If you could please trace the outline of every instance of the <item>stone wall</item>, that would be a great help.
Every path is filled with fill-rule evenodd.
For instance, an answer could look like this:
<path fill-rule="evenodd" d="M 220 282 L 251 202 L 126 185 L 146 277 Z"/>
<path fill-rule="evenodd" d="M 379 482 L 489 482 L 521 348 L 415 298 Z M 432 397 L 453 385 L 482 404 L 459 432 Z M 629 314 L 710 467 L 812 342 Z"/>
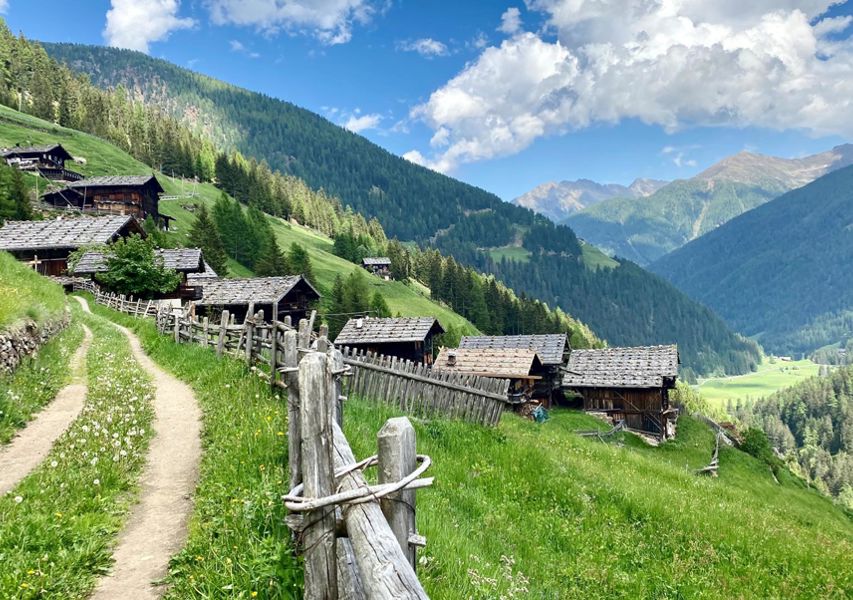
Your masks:
<path fill-rule="evenodd" d="M 68 325 L 70 320 L 70 312 L 64 311 L 61 316 L 41 324 L 31 321 L 0 331 L 0 375 L 12 372 L 19 366 L 25 356 L 33 355 L 40 347 Z"/>

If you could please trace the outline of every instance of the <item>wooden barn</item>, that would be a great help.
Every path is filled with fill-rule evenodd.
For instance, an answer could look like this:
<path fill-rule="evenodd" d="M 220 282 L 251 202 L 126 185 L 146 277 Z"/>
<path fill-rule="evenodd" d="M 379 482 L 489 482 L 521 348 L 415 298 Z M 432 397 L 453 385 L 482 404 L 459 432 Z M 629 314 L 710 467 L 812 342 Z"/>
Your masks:
<path fill-rule="evenodd" d="M 40 146 L 17 146 L 0 150 L 0 156 L 8 165 L 19 169 L 37 174 L 49 179 L 61 181 L 77 181 L 83 178 L 81 174 L 65 169 L 66 160 L 73 160 L 72 155 L 59 144 Z"/>
<path fill-rule="evenodd" d="M 545 370 L 540 359 L 534 350 L 517 348 L 442 348 L 435 360 L 434 369 L 476 376 L 506 379 L 510 379 L 509 402 L 520 404 L 533 400 L 545 401 L 549 399 L 537 393 L 537 382 L 541 381 Z"/>
<path fill-rule="evenodd" d="M 391 266 L 391 259 L 387 257 L 367 257 L 363 259 L 362 264 L 363 268 L 377 276 L 385 278 L 390 278 L 391 274 L 390 268 Z"/>
<path fill-rule="evenodd" d="M 576 350 L 571 352 L 563 384 L 566 389 L 576 392 L 582 397 L 584 410 L 609 414 L 614 422 L 624 420 L 628 428 L 664 439 L 673 436 L 678 410 L 669 405 L 669 391 L 675 387 L 679 362 L 677 345 L 662 346 Z"/>
<path fill-rule="evenodd" d="M 161 259 L 165 267 L 175 271 L 181 276 L 181 281 L 178 287 L 172 292 L 163 297 L 178 298 L 185 300 L 196 300 L 201 299 L 201 288 L 190 283 L 188 277 L 192 275 L 201 275 L 205 273 L 206 266 L 201 250 L 196 248 L 179 248 L 175 249 L 154 249 L 155 257 Z M 103 253 L 98 251 L 91 251 L 84 253 L 70 274 L 79 277 L 85 277 L 94 278 L 95 274 L 107 271 L 107 264 Z"/>
<path fill-rule="evenodd" d="M 444 329 L 434 317 L 398 317 L 396 318 L 358 318 L 349 320 L 333 342 L 337 345 L 349 347 L 426 364 L 432 364 L 433 342 L 435 336 L 444 333 Z"/>
<path fill-rule="evenodd" d="M 71 182 L 63 189 L 46 193 L 42 197 L 42 201 L 53 206 L 95 212 L 101 214 L 111 214 L 132 215 L 141 221 L 150 215 L 160 227 L 168 229 L 168 222 L 173 219 L 159 212 L 159 198 L 164 190 L 154 175 L 142 175 L 140 176 L 109 176 L 89 178 Z"/>
<path fill-rule="evenodd" d="M 19 260 L 30 264 L 42 275 L 57 276 L 65 274 L 69 255 L 79 248 L 95 245 L 104 245 L 134 234 L 144 237 L 145 233 L 138 221 L 132 216 L 116 216 L 94 217 L 87 216 L 39 221 L 8 221 L 0 230 L 0 249 L 9 252 Z"/>
<path fill-rule="evenodd" d="M 289 315 L 294 323 L 307 316 L 313 305 L 321 296 L 308 280 L 300 275 L 291 276 L 230 279 L 199 277 L 188 278 L 191 286 L 201 288 L 201 299 L 193 302 L 196 314 L 216 317 L 224 310 L 235 316 L 237 323 L 243 323 L 247 315 L 263 310 L 266 321 L 280 320 Z"/>
<path fill-rule="evenodd" d="M 459 349 L 525 349 L 534 351 L 538 356 L 543 366 L 541 379 L 536 380 L 536 397 L 542 400 L 547 407 L 563 398 L 562 387 L 563 367 L 566 365 L 570 350 L 567 334 L 516 335 L 510 336 L 463 336 L 459 345 Z"/>

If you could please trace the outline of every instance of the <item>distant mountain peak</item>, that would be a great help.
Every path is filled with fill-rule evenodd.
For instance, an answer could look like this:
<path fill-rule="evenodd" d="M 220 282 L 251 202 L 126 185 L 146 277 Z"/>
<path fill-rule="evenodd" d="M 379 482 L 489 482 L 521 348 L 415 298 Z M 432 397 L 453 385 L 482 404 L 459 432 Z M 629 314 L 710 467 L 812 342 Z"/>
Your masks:
<path fill-rule="evenodd" d="M 668 182 L 653 179 L 637 178 L 628 187 L 618 184 L 602 184 L 586 178 L 582 178 L 574 181 L 546 182 L 513 200 L 514 204 L 528 208 L 557 222 L 590 206 L 614 197 L 645 197 L 650 195 Z"/>

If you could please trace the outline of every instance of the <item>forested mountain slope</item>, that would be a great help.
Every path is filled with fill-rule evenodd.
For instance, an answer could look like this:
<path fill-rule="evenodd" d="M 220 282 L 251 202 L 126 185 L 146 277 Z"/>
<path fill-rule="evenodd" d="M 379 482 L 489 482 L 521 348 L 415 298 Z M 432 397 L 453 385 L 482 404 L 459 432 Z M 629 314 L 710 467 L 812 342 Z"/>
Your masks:
<path fill-rule="evenodd" d="M 744 214 L 654 263 L 650 268 L 669 279 L 688 294 L 711 307 L 734 328 L 758 339 L 768 349 L 778 353 L 806 352 L 853 337 L 853 178 L 853 167 L 847 167 L 831 173 Z"/>
<path fill-rule="evenodd" d="M 837 498 L 848 508 L 853 509 L 853 365 L 832 371 L 821 377 L 813 377 L 793 387 L 785 389 L 757 402 L 743 415 L 765 431 L 775 447 L 798 464 L 803 475 L 813 482 L 823 491 Z"/>
<path fill-rule="evenodd" d="M 87 74 L 101 86 L 124 85 L 150 103 L 157 104 L 217 140 L 240 150 L 243 154 L 268 161 L 273 168 L 301 177 L 312 187 L 336 195 L 366 217 L 378 217 L 389 236 L 431 244 L 464 263 L 496 276 L 514 289 L 558 306 L 587 324 L 612 344 L 627 345 L 679 342 L 683 364 L 698 372 L 724 371 L 737 374 L 751 368 L 759 354 L 757 348 L 728 330 L 711 312 L 682 295 L 669 284 L 628 263 L 609 269 L 588 269 L 575 233 L 527 210 L 501 201 L 497 196 L 406 161 L 302 108 L 205 77 L 143 54 L 110 48 L 47 44 L 50 55 Z M 487 251 L 493 248 L 518 246 L 527 260 L 493 259 Z"/>
<path fill-rule="evenodd" d="M 744 152 L 722 160 L 691 179 L 675 181 L 663 187 L 648 197 L 639 199 L 625 196 L 602 201 L 564 220 L 579 236 L 609 252 L 645 265 L 710 231 L 733 218 L 786 192 L 806 184 L 831 171 L 849 165 L 853 160 L 853 145 L 842 145 L 825 152 L 799 159 L 787 159 Z"/>

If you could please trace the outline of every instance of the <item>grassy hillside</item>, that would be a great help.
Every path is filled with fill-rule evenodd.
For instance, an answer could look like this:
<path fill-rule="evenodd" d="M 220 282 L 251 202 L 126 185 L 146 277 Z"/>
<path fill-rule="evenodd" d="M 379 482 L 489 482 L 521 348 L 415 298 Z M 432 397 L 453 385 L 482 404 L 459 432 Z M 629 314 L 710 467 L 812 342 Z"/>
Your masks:
<path fill-rule="evenodd" d="M 612 269 L 590 268 L 574 232 L 526 209 L 506 203 L 493 194 L 409 162 L 311 112 L 283 101 L 230 85 L 137 52 L 109 48 L 64 44 L 45 44 L 47 52 L 76 71 L 87 73 L 98 86 L 109 87 L 121 84 L 147 102 L 158 106 L 223 144 L 304 180 L 314 189 L 323 189 L 368 218 L 377 218 L 388 235 L 433 246 L 462 263 L 496 277 L 517 292 L 558 307 L 587 325 L 614 345 L 635 345 L 679 342 L 683 365 L 698 373 L 744 373 L 758 357 L 758 349 L 729 330 L 722 321 L 667 283 L 628 263 L 615 265 Z M 496 261 L 511 244 L 514 260 Z M 524 250 L 530 253 L 524 263 Z"/>
<path fill-rule="evenodd" d="M 0 251 L 0 330 L 26 319 L 41 322 L 58 316 L 65 307 L 65 299 L 62 287 L 36 274 L 31 268 L 18 262 L 8 253 Z"/>
<path fill-rule="evenodd" d="M 331 290 L 336 275 L 346 276 L 360 267 L 331 253 L 333 244 L 330 238 L 308 228 L 276 218 L 269 217 L 278 242 L 283 249 L 295 242 L 308 249 L 318 288 L 325 294 Z M 448 308 L 430 300 L 427 289 L 415 283 L 407 284 L 396 281 L 386 281 L 374 276 L 368 276 L 371 291 L 378 290 L 383 295 L 392 313 L 404 316 L 436 316 L 445 328 L 452 326 L 473 334 L 477 330 L 470 322 Z M 176 218 L 176 229 L 179 234 L 186 234 L 195 218 L 184 206 L 205 203 L 210 207 L 214 198 L 221 193 L 209 184 L 198 185 L 199 197 L 194 199 L 161 201 L 161 211 Z M 233 275 L 243 275 L 251 272 L 238 264 L 241 270 L 234 271 Z"/>
<path fill-rule="evenodd" d="M 818 374 L 820 366 L 810 360 L 803 360 L 784 362 L 777 359 L 765 358 L 759 365 L 755 372 L 738 376 L 709 378 L 700 380 L 698 387 L 702 397 L 715 407 L 724 408 L 729 400 L 734 401 L 748 398 L 755 399 L 767 396 L 782 389 L 787 388 Z"/>
<path fill-rule="evenodd" d="M 853 166 L 835 171 L 746 213 L 663 258 L 651 266 L 654 271 L 667 278 L 691 296 L 712 308 L 733 327 L 747 335 L 756 337 L 764 347 L 776 354 L 806 353 L 829 344 L 844 342 L 853 336 L 853 237 L 850 232 L 853 221 Z"/>

